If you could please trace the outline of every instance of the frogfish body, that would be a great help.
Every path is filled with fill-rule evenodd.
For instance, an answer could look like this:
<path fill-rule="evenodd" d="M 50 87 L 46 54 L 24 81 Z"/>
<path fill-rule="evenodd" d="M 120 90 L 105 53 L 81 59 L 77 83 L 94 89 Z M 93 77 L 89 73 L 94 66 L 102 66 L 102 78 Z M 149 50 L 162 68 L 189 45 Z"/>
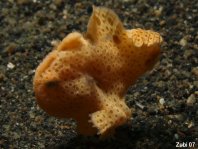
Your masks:
<path fill-rule="evenodd" d="M 39 106 L 49 114 L 61 118 L 72 118 L 76 120 L 77 124 L 77 131 L 82 134 L 89 135 L 99 134 L 104 135 L 114 131 L 115 128 L 127 122 L 127 121 L 131 116 L 131 111 L 125 102 L 124 96 L 129 86 L 133 84 L 139 77 L 152 68 L 158 59 L 160 52 L 160 45 L 162 41 L 162 37 L 157 33 L 150 30 L 136 29 L 125 29 L 122 23 L 116 14 L 112 10 L 102 7 L 97 7 L 93 6 L 93 12 L 88 23 L 87 32 L 83 34 L 76 32 L 71 33 L 65 37 L 55 49 L 47 55 L 37 68 L 33 82 L 35 95 Z"/>

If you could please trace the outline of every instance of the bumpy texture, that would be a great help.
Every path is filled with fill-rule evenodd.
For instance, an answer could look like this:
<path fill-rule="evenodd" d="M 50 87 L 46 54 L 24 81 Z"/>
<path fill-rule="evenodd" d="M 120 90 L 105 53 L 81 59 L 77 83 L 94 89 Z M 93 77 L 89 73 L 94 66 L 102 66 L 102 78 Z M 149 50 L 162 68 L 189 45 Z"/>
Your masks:
<path fill-rule="evenodd" d="M 125 123 L 131 116 L 131 111 L 125 103 L 124 96 L 128 87 L 134 83 L 136 79 L 148 70 L 152 68 L 156 61 L 160 52 L 160 46 L 162 39 L 158 33 L 148 30 L 136 29 L 126 30 L 123 26 L 117 15 L 111 10 L 103 7 L 93 7 L 93 13 L 89 21 L 87 31 L 84 35 L 76 32 L 70 34 L 66 36 L 56 49 L 49 53 L 43 61 L 37 68 L 34 79 L 34 89 L 38 104 L 48 113 L 51 115 L 62 118 L 74 118 L 77 122 L 77 129 L 79 133 L 87 135 L 92 135 L 97 133 L 103 135 L 109 134 L 111 132 L 117 127 Z"/>

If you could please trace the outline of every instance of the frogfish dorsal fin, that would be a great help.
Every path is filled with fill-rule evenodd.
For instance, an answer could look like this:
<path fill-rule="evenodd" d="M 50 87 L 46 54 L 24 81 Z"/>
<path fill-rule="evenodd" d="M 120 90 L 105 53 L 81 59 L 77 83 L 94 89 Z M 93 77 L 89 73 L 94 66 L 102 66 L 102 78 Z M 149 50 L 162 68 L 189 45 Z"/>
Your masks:
<path fill-rule="evenodd" d="M 86 34 L 89 39 L 94 42 L 97 42 L 101 40 L 111 39 L 115 36 L 117 37 L 120 33 L 125 31 L 124 27 L 123 27 L 122 23 L 117 15 L 111 10 L 107 8 L 101 7 L 97 7 L 93 6 L 93 12 L 89 20 L 87 28 L 87 32 Z"/>

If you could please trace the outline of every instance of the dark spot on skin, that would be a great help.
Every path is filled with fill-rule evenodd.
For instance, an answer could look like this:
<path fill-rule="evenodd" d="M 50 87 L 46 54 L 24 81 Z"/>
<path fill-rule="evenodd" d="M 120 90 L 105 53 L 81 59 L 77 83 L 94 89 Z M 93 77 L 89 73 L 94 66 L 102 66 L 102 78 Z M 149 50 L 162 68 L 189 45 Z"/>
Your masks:
<path fill-rule="evenodd" d="M 110 18 L 108 18 L 108 21 L 110 25 L 113 25 L 113 20 Z"/>
<path fill-rule="evenodd" d="M 45 84 L 47 88 L 53 88 L 57 86 L 58 85 L 58 81 L 56 80 L 51 81 L 46 82 L 46 84 Z"/>
<path fill-rule="evenodd" d="M 91 14 L 93 10 L 92 6 L 90 6 L 92 5 L 88 6 L 87 11 L 88 14 Z"/>
<path fill-rule="evenodd" d="M 117 37 L 119 36 L 113 35 L 113 41 L 117 44 L 119 44 L 121 42 L 119 38 Z"/>

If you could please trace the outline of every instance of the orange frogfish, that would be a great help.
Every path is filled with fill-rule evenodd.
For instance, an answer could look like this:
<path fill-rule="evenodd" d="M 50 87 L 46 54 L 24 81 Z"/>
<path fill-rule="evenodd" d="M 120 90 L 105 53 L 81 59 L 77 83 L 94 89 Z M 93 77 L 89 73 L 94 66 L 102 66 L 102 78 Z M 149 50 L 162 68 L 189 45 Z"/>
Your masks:
<path fill-rule="evenodd" d="M 115 128 L 127 122 L 131 116 L 131 109 L 126 105 L 124 97 L 128 88 L 142 75 L 147 71 L 153 68 L 154 65 L 158 59 L 160 52 L 160 46 L 162 42 L 162 37 L 157 33 L 151 30 L 135 29 L 126 29 L 116 14 L 111 10 L 107 8 L 93 6 L 93 11 L 88 23 L 87 32 L 82 34 L 78 32 L 73 32 L 69 34 L 58 44 L 56 48 L 49 53 L 40 64 L 36 70 L 33 83 L 35 95 L 39 106 L 49 114 L 59 118 L 72 118 L 76 120 L 77 124 L 77 130 L 80 134 L 89 135 L 99 134 L 102 136 L 113 132 Z"/>

